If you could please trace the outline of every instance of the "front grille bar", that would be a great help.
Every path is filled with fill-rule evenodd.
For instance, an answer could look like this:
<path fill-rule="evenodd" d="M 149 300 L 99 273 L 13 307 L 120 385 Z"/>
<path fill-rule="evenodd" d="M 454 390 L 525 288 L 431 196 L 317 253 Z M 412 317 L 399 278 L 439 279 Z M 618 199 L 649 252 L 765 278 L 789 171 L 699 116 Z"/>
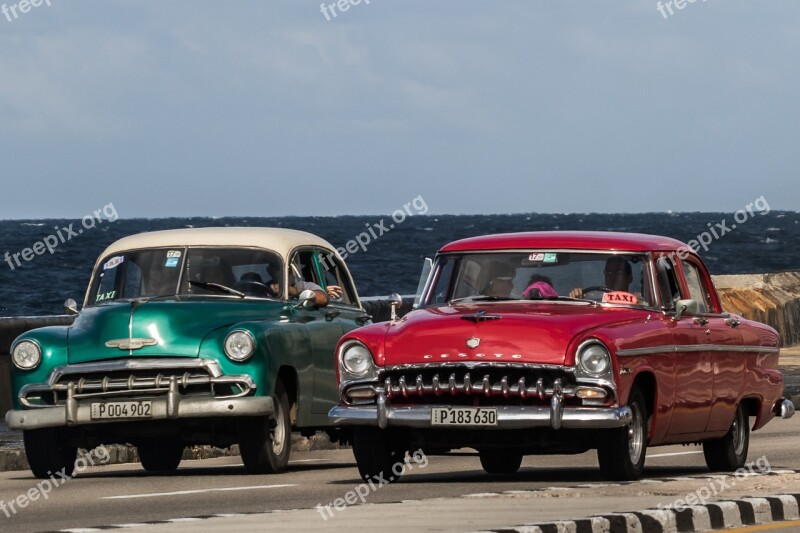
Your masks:
<path fill-rule="evenodd" d="M 480 395 L 487 397 L 498 396 L 505 398 L 516 397 L 523 399 L 534 398 L 544 399 L 559 394 L 565 398 L 571 398 L 575 396 L 577 387 L 569 384 L 565 386 L 560 378 L 555 379 L 552 386 L 546 386 L 543 378 L 538 378 L 534 383 L 528 384 L 525 377 L 521 377 L 512 384 L 507 376 L 503 376 L 500 380 L 493 383 L 488 373 L 473 383 L 470 373 L 466 372 L 460 382 L 454 372 L 443 380 L 438 373 L 434 374 L 430 383 L 426 383 L 422 374 L 418 374 L 411 384 L 406 380 L 406 375 L 402 375 L 395 382 L 391 377 L 387 377 L 384 381 L 383 391 L 387 399 L 395 397 L 407 398 L 413 396 L 423 396 L 429 394 L 440 396 L 444 394 L 457 395 L 457 394 Z"/>

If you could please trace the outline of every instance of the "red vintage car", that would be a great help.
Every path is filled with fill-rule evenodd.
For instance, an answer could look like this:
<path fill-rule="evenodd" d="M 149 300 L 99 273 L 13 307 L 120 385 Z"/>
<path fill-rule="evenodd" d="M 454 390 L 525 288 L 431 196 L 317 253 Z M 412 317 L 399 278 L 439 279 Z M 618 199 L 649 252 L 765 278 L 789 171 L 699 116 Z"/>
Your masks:
<path fill-rule="evenodd" d="M 711 470 L 730 471 L 745 465 L 751 424 L 756 431 L 777 415 L 787 419 L 795 412 L 791 402 L 782 398 L 783 378 L 778 369 L 779 336 L 771 327 L 724 312 L 709 274 L 697 254 L 681 242 L 661 236 L 603 232 L 533 232 L 483 236 L 451 242 L 439 251 L 417 308 L 401 318 L 362 327 L 342 337 L 337 349 L 340 403 L 328 413 L 333 424 L 354 426 L 353 449 L 361 476 L 369 477 L 389 472 L 407 451 L 420 448 L 430 455 L 468 446 L 478 451 L 483 468 L 490 473 L 516 473 L 525 454 L 574 454 L 596 449 L 602 475 L 611 480 L 633 480 L 642 474 L 647 446 L 702 442 L 706 463 Z"/>

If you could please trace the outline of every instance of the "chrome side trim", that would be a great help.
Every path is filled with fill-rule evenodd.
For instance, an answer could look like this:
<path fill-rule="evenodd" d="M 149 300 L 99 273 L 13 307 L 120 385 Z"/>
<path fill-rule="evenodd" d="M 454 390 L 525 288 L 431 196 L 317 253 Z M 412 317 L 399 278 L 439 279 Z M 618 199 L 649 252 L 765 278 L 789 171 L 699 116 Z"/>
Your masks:
<path fill-rule="evenodd" d="M 180 399 L 163 396 L 148 401 L 152 401 L 152 417 L 147 419 L 127 419 L 95 420 L 91 419 L 91 405 L 87 403 L 80 404 L 71 403 L 66 406 L 51 407 L 33 410 L 10 410 L 5 417 L 7 427 L 16 430 L 26 430 L 50 427 L 93 425 L 120 422 L 127 424 L 137 424 L 154 420 L 206 418 L 217 417 L 271 416 L 275 411 L 272 397 L 254 397 L 219 400 L 192 397 Z"/>
<path fill-rule="evenodd" d="M 497 406 L 497 426 L 456 426 L 436 429 L 447 431 L 455 429 L 485 430 L 510 429 L 520 429 L 542 427 L 551 427 L 555 429 L 592 429 L 615 428 L 628 425 L 632 419 L 631 407 L 601 408 L 537 406 Z M 431 413 L 434 407 L 451 407 L 447 405 L 391 406 L 384 398 L 379 397 L 377 405 L 367 406 L 335 406 L 328 412 L 329 420 L 334 426 L 367 425 L 385 428 L 389 426 L 419 428 L 432 428 Z"/>
<path fill-rule="evenodd" d="M 754 346 L 732 346 L 708 344 L 699 344 L 697 345 L 666 345 L 651 347 L 631 349 L 626 349 L 617 351 L 617 356 L 624 357 L 668 353 L 685 353 L 709 351 L 718 352 L 762 353 L 780 353 L 780 348 L 776 347 Z"/>

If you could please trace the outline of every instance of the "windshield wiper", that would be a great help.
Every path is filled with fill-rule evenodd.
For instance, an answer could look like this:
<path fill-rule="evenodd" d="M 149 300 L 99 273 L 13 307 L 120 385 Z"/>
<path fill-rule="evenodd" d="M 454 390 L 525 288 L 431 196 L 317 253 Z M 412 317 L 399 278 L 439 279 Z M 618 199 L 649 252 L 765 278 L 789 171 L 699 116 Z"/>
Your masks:
<path fill-rule="evenodd" d="M 189 280 L 189 284 L 193 286 L 197 286 L 204 289 L 211 290 L 215 290 L 219 292 L 231 294 L 237 296 L 241 298 L 245 298 L 246 294 L 221 284 L 209 282 Z"/>
<path fill-rule="evenodd" d="M 449 304 L 451 305 L 460 302 L 469 300 L 470 301 L 503 301 L 518 300 L 518 298 L 497 296 L 483 295 L 476 295 L 455 299 L 450 301 Z"/>

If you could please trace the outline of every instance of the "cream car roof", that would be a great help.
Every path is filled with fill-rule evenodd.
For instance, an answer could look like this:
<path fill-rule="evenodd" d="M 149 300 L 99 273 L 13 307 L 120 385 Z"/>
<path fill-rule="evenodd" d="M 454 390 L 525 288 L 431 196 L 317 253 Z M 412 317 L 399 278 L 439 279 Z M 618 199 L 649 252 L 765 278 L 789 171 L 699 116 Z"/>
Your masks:
<path fill-rule="evenodd" d="M 292 250 L 300 246 L 316 246 L 325 248 L 337 255 L 333 246 L 325 240 L 308 232 L 281 228 L 234 227 L 216 227 L 212 228 L 192 228 L 146 232 L 122 238 L 111 244 L 98 258 L 98 262 L 110 255 L 132 250 L 150 248 L 197 246 L 212 246 L 255 247 L 268 249 L 276 252 L 285 259 Z"/>

